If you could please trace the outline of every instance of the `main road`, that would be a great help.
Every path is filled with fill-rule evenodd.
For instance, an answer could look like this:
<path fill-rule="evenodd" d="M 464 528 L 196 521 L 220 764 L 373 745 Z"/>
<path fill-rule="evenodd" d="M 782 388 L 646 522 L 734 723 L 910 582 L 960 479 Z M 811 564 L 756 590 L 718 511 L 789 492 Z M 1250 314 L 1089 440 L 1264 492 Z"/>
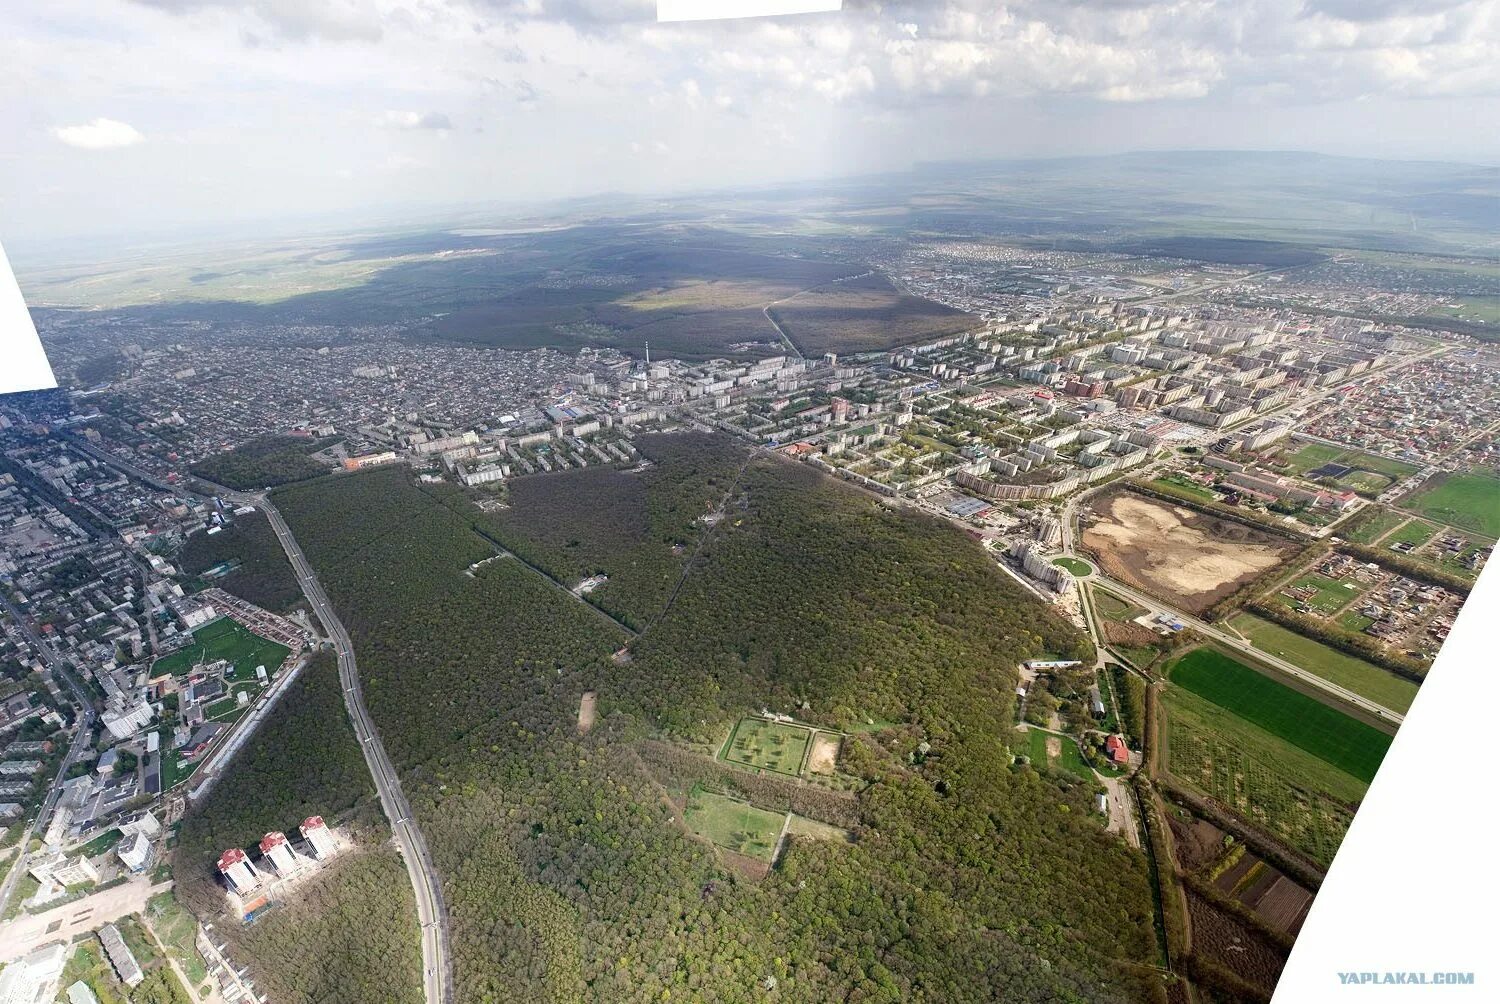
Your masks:
<path fill-rule="evenodd" d="M 340 679 L 346 707 L 397 844 L 400 848 L 415 895 L 420 925 L 424 975 L 423 979 L 426 1004 L 448 1004 L 452 999 L 452 976 L 448 945 L 447 917 L 443 905 L 439 880 L 422 833 L 414 821 L 395 770 L 383 746 L 364 703 L 352 642 L 310 565 L 281 514 L 269 500 L 261 497 L 256 502 L 266 514 L 293 568 L 303 592 L 336 648 Z"/>

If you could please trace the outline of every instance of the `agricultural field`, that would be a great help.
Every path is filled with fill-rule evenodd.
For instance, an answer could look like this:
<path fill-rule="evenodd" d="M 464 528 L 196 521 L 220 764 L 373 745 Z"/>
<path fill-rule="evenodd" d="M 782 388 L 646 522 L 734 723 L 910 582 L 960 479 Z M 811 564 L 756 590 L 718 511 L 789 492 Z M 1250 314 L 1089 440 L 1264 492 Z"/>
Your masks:
<path fill-rule="evenodd" d="M 1374 776 L 1390 744 L 1391 736 L 1318 700 L 1262 674 L 1214 649 L 1205 647 L 1193 650 L 1175 661 L 1167 672 L 1170 682 L 1210 702 L 1367 784 Z"/>
<path fill-rule="evenodd" d="M 814 736 L 807 761 L 807 774 L 829 776 L 836 773 L 838 758 L 842 748 L 843 737 L 837 734 L 819 730 Z"/>
<path fill-rule="evenodd" d="M 1106 575 L 1173 603 L 1192 613 L 1199 613 L 1283 561 L 1298 547 L 1290 540 L 1237 523 L 1127 491 L 1118 491 L 1096 500 L 1092 506 L 1100 518 L 1086 529 L 1081 539 Z"/>
<path fill-rule="evenodd" d="M 285 646 L 257 636 L 229 617 L 222 617 L 193 632 L 193 642 L 187 646 L 157 660 L 153 666 L 153 674 L 186 675 L 196 665 L 223 659 L 233 664 L 235 676 L 243 679 L 254 673 L 257 666 L 264 665 L 269 675 L 274 675 L 290 651 Z"/>
<path fill-rule="evenodd" d="M 806 752 L 813 733 L 808 727 L 775 722 L 753 717 L 746 717 L 740 721 L 733 731 L 722 752 L 723 759 L 758 771 L 767 770 L 795 777 L 800 776 Z"/>
<path fill-rule="evenodd" d="M 922 298 L 899 293 L 885 276 L 874 273 L 828 283 L 796 294 L 769 307 L 768 311 L 802 353 L 813 356 L 828 352 L 848 353 L 884 349 L 907 343 L 944 337 L 973 328 L 978 319 L 966 312 Z"/>
<path fill-rule="evenodd" d="M 1341 843 L 1367 786 L 1360 780 L 1268 732 L 1220 706 L 1177 686 L 1164 692 L 1166 769 L 1174 778 L 1214 799 L 1237 815 L 1326 867 Z"/>
<path fill-rule="evenodd" d="M 1250 613 L 1240 613 L 1227 625 L 1264 651 L 1284 658 L 1329 681 L 1404 714 L 1416 696 L 1418 685 L 1355 656 L 1343 652 Z M 1345 625 L 1341 616 L 1339 623 Z"/>
<path fill-rule="evenodd" d="M 1472 473 L 1468 474 L 1444 474 L 1431 479 L 1403 501 L 1405 506 L 1429 518 L 1457 528 L 1479 533 L 1491 538 L 1500 537 L 1500 479 L 1485 474 Z"/>
<path fill-rule="evenodd" d="M 770 864 L 781 829 L 786 821 L 786 814 L 773 812 L 696 786 L 689 794 L 684 817 L 689 828 L 717 845 Z"/>

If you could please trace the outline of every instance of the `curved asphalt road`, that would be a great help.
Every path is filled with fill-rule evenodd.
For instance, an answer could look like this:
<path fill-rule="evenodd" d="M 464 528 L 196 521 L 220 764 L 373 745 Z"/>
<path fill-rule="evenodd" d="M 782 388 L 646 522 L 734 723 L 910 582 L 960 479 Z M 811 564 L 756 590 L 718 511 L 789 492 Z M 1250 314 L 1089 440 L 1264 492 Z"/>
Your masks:
<path fill-rule="evenodd" d="M 279 511 L 265 497 L 254 500 L 263 509 L 290 561 L 304 593 L 335 644 L 346 706 L 397 844 L 402 854 L 415 894 L 421 931 L 425 998 L 428 1004 L 448 1004 L 452 999 L 452 972 L 448 949 L 447 917 L 443 906 L 439 881 L 423 836 L 411 816 L 410 807 L 401 789 L 399 779 L 379 738 L 363 700 L 352 643 L 315 574 Z"/>

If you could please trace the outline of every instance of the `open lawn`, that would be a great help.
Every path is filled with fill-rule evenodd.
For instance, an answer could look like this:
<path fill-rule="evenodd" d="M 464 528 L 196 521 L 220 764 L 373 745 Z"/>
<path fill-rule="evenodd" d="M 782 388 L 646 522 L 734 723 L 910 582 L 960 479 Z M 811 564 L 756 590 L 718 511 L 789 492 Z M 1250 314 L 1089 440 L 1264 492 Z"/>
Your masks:
<path fill-rule="evenodd" d="M 727 849 L 768 862 L 772 860 L 776 842 L 786 818 L 785 814 L 773 812 L 695 786 L 688 796 L 685 814 L 687 824 L 694 832 Z"/>
<path fill-rule="evenodd" d="M 1294 450 L 1290 449 L 1282 454 L 1280 459 L 1286 462 L 1289 470 L 1301 476 L 1330 463 L 1383 475 L 1389 480 L 1408 476 L 1418 469 L 1412 464 L 1355 450 L 1318 443 L 1307 443 Z"/>
<path fill-rule="evenodd" d="M 1277 592 L 1276 599 L 1289 606 L 1295 606 L 1300 602 L 1285 594 L 1287 590 L 1293 589 L 1312 588 L 1317 592 L 1305 601 L 1306 605 L 1321 614 L 1327 615 L 1340 609 L 1346 605 L 1363 591 L 1356 583 L 1347 584 L 1321 575 L 1313 574 L 1305 576 L 1287 584 L 1283 590 Z"/>
<path fill-rule="evenodd" d="M 1241 717 L 1252 724 L 1366 783 L 1372 780 L 1390 744 L 1391 737 L 1377 729 L 1261 673 L 1212 648 L 1198 648 L 1176 660 L 1169 669 L 1169 681 Z"/>
<path fill-rule="evenodd" d="M 765 769 L 795 777 L 800 774 L 811 732 L 807 727 L 786 725 L 757 718 L 746 718 L 740 720 L 723 751 L 723 758 L 727 761 L 756 769 Z"/>
<path fill-rule="evenodd" d="M 1403 514 L 1387 510 L 1368 515 L 1362 510 L 1360 515 L 1349 521 L 1352 529 L 1336 531 L 1346 539 L 1356 543 L 1373 544 L 1382 536 L 1402 524 L 1406 518 Z"/>
<path fill-rule="evenodd" d="M 1230 626 L 1248 638 L 1257 647 L 1269 653 L 1280 656 L 1329 681 L 1404 714 L 1415 697 L 1418 687 L 1416 683 L 1398 676 L 1370 663 L 1249 613 L 1242 613 L 1230 620 Z M 1352 616 L 1365 622 L 1358 630 L 1369 624 L 1369 619 L 1355 613 L 1340 616 L 1339 624 L 1345 624 L 1344 617 Z"/>
<path fill-rule="evenodd" d="M 1492 537 L 1500 536 L 1500 480 L 1485 474 L 1446 474 L 1433 478 L 1405 501 L 1407 507 L 1435 520 Z"/>
<path fill-rule="evenodd" d="M 1415 547 L 1420 546 L 1430 540 L 1436 532 L 1437 528 L 1421 520 L 1411 520 L 1387 537 L 1383 543 L 1389 545 L 1400 543 L 1408 543 Z"/>
<path fill-rule="evenodd" d="M 1027 743 L 1027 755 L 1032 764 L 1065 771 L 1091 781 L 1096 779 L 1093 771 L 1083 759 L 1075 741 L 1069 737 L 1059 736 L 1034 728 L 1026 729 Z"/>
<path fill-rule="evenodd" d="M 249 678 L 260 664 L 273 676 L 290 651 L 286 647 L 255 635 L 231 618 L 223 617 L 196 630 L 189 645 L 157 660 L 153 667 L 154 674 L 169 673 L 177 677 L 189 673 L 195 665 L 220 659 L 228 660 L 234 666 L 234 675 L 241 679 Z"/>
<path fill-rule="evenodd" d="M 1085 560 L 1064 556 L 1053 559 L 1053 564 L 1064 568 L 1077 577 L 1085 577 L 1093 573 L 1093 566 Z"/>

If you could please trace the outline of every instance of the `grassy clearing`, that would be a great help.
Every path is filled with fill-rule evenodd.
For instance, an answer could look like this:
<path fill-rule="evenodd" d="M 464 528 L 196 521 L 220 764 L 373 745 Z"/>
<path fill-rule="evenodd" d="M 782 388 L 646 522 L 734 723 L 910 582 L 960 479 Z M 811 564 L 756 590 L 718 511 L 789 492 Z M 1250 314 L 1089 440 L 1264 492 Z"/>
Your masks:
<path fill-rule="evenodd" d="M 768 862 L 772 859 L 777 839 L 786 818 L 785 814 L 772 812 L 696 786 L 689 794 L 684 816 L 688 826 L 694 832 L 727 849 Z"/>
<path fill-rule="evenodd" d="M 1241 613 L 1230 621 L 1230 626 L 1248 638 L 1257 647 L 1269 653 L 1280 656 L 1329 681 L 1404 714 L 1417 693 L 1418 685 L 1370 663 L 1249 613 Z M 1354 630 L 1362 630 L 1371 620 L 1356 613 L 1348 613 L 1338 619 L 1340 624 Z M 1358 628 L 1346 623 L 1346 619 L 1365 622 Z"/>
<path fill-rule="evenodd" d="M 1287 585 L 1284 589 L 1296 589 L 1311 588 L 1315 590 L 1315 594 L 1303 602 L 1295 600 L 1283 591 L 1277 591 L 1276 599 L 1286 605 L 1294 607 L 1301 602 L 1321 614 L 1326 615 L 1337 611 L 1359 596 L 1363 589 L 1356 583 L 1346 584 L 1342 581 L 1315 574 L 1311 574 L 1298 579 Z"/>
<path fill-rule="evenodd" d="M 1128 622 L 1146 613 L 1145 609 L 1106 591 L 1097 588 L 1092 591 L 1094 606 L 1099 616 L 1107 620 L 1118 622 Z"/>
<path fill-rule="evenodd" d="M 811 731 L 804 727 L 787 725 L 756 718 L 746 718 L 740 721 L 724 750 L 723 757 L 726 761 L 757 769 L 765 769 L 795 777 L 800 774 Z"/>
<path fill-rule="evenodd" d="M 187 910 L 180 905 L 171 893 L 167 892 L 153 897 L 148 901 L 146 915 L 153 932 L 169 954 L 177 961 L 188 981 L 194 985 L 200 984 L 208 977 L 206 963 L 196 947 L 197 921 Z"/>
<path fill-rule="evenodd" d="M 1391 736 L 1330 706 L 1274 680 L 1212 648 L 1198 648 L 1176 660 L 1168 670 L 1171 682 L 1241 717 L 1252 724 L 1367 784 L 1374 776 L 1390 744 Z"/>
<path fill-rule="evenodd" d="M 1433 478 L 1406 501 L 1407 507 L 1439 522 L 1485 535 L 1492 538 L 1500 536 L 1500 480 L 1485 474 L 1446 474 Z"/>
<path fill-rule="evenodd" d="M 1213 491 L 1191 480 L 1179 475 L 1170 475 L 1153 480 L 1152 485 L 1182 492 L 1198 498 L 1204 501 L 1214 501 L 1218 498 Z"/>
<path fill-rule="evenodd" d="M 1415 547 L 1420 546 L 1430 540 L 1437 533 L 1437 528 L 1430 524 L 1420 520 L 1411 520 L 1389 536 L 1384 542 L 1388 545 L 1400 543 L 1408 543 Z"/>
<path fill-rule="evenodd" d="M 1071 773 L 1091 781 L 1096 779 L 1093 771 L 1083 759 L 1075 741 L 1068 737 L 1054 735 L 1035 728 L 1027 729 L 1027 756 L 1034 765 L 1045 766 Z M 1058 752 L 1054 756 L 1048 749 L 1048 740 L 1053 740 Z"/>
<path fill-rule="evenodd" d="M 233 664 L 235 676 L 244 678 L 253 673 L 257 666 L 263 665 L 272 676 L 290 652 L 285 646 L 257 636 L 230 618 L 223 617 L 193 632 L 193 640 L 189 645 L 156 661 L 152 669 L 155 674 L 169 673 L 177 677 L 189 673 L 195 665 L 222 659 Z"/>
<path fill-rule="evenodd" d="M 1398 479 L 1416 472 L 1417 468 L 1412 464 L 1351 449 L 1316 443 L 1307 443 L 1294 452 L 1283 454 L 1281 459 L 1287 462 L 1289 469 L 1301 476 L 1330 462 L 1361 470 L 1383 475 L 1390 479 Z"/>
<path fill-rule="evenodd" d="M 1391 511 L 1383 511 L 1371 518 L 1360 521 L 1358 526 L 1343 535 L 1346 539 L 1355 543 L 1373 544 L 1385 534 L 1401 525 L 1407 519 L 1403 514 Z"/>

